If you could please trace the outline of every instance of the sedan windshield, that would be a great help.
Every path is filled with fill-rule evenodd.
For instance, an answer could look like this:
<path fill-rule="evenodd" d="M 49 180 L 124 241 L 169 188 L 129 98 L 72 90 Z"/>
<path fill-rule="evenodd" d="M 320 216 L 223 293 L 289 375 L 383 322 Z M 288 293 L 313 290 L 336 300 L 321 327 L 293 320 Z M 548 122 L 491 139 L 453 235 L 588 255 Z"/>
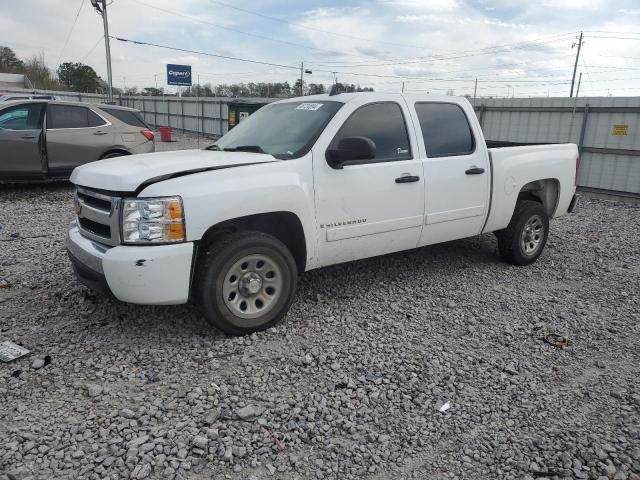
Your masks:
<path fill-rule="evenodd" d="M 252 152 L 269 154 L 281 159 L 297 158 L 303 155 L 309 150 L 324 128 L 344 103 L 334 101 L 324 101 L 320 102 L 291 102 L 270 104 L 263 107 L 227 133 L 208 149 L 215 150 Z"/>

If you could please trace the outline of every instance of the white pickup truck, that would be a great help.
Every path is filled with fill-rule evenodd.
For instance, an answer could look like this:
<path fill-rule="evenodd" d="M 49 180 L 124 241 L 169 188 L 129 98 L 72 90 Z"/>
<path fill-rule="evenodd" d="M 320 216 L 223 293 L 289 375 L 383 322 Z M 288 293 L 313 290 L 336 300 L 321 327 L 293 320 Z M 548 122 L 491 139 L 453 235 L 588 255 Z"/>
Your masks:
<path fill-rule="evenodd" d="M 110 292 L 121 301 L 143 304 L 181 304 L 193 300 L 200 305 L 210 323 L 230 334 L 242 334 L 271 327 L 285 315 L 294 297 L 298 275 L 315 268 L 492 232 L 497 235 L 500 254 L 512 264 L 525 265 L 534 262 L 542 253 L 549 231 L 549 219 L 571 212 L 576 204 L 575 183 L 579 154 L 575 144 L 565 144 L 488 148 L 471 105 L 466 99 L 447 96 L 362 93 L 314 96 L 289 99 L 267 105 L 204 150 L 163 152 L 100 161 L 75 168 L 70 180 L 77 186 L 75 201 L 77 218 L 69 227 L 65 245 L 80 281 L 94 289 Z"/>

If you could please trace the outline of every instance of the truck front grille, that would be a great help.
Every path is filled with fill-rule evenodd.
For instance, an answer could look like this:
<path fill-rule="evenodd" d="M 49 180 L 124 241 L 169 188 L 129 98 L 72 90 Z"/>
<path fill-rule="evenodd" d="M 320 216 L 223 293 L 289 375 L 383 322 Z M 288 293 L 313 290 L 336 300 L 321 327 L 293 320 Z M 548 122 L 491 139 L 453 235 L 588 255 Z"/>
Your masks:
<path fill-rule="evenodd" d="M 121 201 L 120 197 L 99 192 L 83 187 L 77 187 L 75 197 L 77 221 L 81 234 L 88 238 L 107 245 L 114 246 L 120 244 L 119 214 Z"/>

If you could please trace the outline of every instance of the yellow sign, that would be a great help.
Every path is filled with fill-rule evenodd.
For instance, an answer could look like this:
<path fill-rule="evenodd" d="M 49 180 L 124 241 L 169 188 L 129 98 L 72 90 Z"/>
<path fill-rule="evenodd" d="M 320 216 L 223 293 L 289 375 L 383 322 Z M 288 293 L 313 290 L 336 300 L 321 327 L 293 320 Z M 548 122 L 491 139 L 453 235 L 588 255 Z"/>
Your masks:
<path fill-rule="evenodd" d="M 616 124 L 618 125 L 613 125 L 612 134 L 615 136 L 627 136 L 628 134 L 628 125 L 624 124 Z"/>

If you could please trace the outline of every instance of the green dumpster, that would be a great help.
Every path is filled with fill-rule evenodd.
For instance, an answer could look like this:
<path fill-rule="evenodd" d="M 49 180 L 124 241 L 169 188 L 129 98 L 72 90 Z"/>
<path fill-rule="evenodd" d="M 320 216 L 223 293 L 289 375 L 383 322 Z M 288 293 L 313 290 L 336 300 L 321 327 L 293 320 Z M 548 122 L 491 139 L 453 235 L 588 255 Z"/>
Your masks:
<path fill-rule="evenodd" d="M 270 100 L 255 102 L 236 100 L 228 104 L 228 129 L 230 130 L 238 124 L 247 118 L 261 107 L 270 102 Z"/>

